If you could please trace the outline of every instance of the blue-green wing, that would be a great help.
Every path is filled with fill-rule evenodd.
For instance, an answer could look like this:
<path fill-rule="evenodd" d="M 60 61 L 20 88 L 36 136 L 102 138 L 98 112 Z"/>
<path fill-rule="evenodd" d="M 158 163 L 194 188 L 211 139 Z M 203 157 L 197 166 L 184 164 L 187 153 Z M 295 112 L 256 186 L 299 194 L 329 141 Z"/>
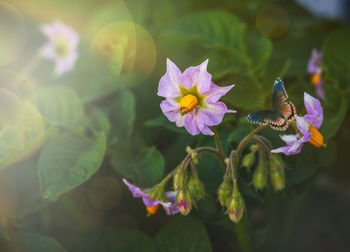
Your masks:
<path fill-rule="evenodd" d="M 272 98 L 272 104 L 274 109 L 278 108 L 280 104 L 287 100 L 288 96 L 283 83 L 281 79 L 280 78 L 276 78 L 273 89 Z"/>

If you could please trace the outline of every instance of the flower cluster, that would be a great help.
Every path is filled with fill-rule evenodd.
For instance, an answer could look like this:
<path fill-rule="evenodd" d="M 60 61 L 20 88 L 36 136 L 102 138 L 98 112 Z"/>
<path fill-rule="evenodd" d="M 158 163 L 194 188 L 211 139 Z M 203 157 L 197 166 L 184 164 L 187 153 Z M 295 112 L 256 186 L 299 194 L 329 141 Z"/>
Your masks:
<path fill-rule="evenodd" d="M 296 116 L 295 107 L 292 102 L 286 101 L 288 96 L 283 83 L 278 77 L 275 81 L 273 91 L 273 109 L 254 112 L 248 116 L 248 121 L 261 125 L 242 139 L 236 150 L 232 150 L 228 158 L 224 152 L 217 131 L 213 132 L 210 127 L 220 124 L 224 115 L 235 111 L 227 109 L 226 105 L 218 100 L 235 86 L 219 87 L 212 82 L 212 77 L 207 71 L 208 59 L 198 66 L 188 68 L 182 73 L 174 63 L 168 59 L 166 74 L 161 78 L 158 89 L 158 95 L 165 98 L 160 105 L 162 111 L 167 118 L 179 127 L 184 127 L 192 135 L 202 134 L 213 135 L 217 148 L 201 147 L 196 149 L 186 148 L 187 155 L 183 161 L 157 185 L 149 189 L 141 189 L 124 179 L 124 183 L 128 186 L 134 197 L 141 197 L 149 214 L 155 214 L 160 205 L 164 208 L 167 214 L 177 214 L 188 215 L 191 211 L 193 206 L 206 195 L 203 183 L 201 182 L 196 170 L 200 152 L 208 152 L 216 156 L 225 172 L 224 178 L 217 192 L 218 200 L 228 216 L 234 223 L 238 223 L 243 217 L 245 212 L 245 201 L 238 188 L 237 171 L 241 163 L 250 172 L 258 155 L 258 161 L 252 177 L 252 183 L 257 190 L 263 190 L 270 182 L 275 191 L 283 190 L 285 186 L 284 161 L 275 153 L 283 153 L 287 155 L 299 154 L 304 143 L 308 142 L 317 147 L 325 146 L 322 134 L 317 130 L 321 127 L 323 120 L 323 110 L 319 100 L 306 93 L 303 95 L 307 114 L 303 116 Z M 284 130 L 290 125 L 294 126 L 297 134 L 285 135 L 280 136 L 288 145 L 272 150 L 272 143 L 266 138 L 256 134 L 260 130 L 268 125 L 277 130 Z M 250 146 L 250 152 L 244 156 L 240 164 L 240 156 L 249 141 L 256 142 Z M 173 187 L 174 191 L 164 192 L 164 188 L 171 176 L 173 180 Z M 318 65 L 316 57 L 313 64 Z M 308 64 L 313 71 L 313 65 Z"/>

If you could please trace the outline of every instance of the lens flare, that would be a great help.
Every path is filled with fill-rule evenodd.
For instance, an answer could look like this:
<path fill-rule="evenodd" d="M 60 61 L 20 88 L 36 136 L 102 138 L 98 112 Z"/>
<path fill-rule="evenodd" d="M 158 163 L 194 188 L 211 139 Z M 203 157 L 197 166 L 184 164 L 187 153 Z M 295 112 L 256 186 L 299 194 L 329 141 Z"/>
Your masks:
<path fill-rule="evenodd" d="M 24 47 L 26 38 L 26 32 L 24 19 L 21 13 L 13 6 L 9 4 L 4 2 L 0 2 L 0 32 L 1 36 L 0 43 L 0 67 L 5 66 L 13 62 L 21 53 Z"/>
<path fill-rule="evenodd" d="M 139 82 L 147 78 L 154 68 L 156 59 L 156 47 L 152 37 L 150 35 L 145 29 L 138 25 L 131 22 L 115 22 L 107 25 L 98 32 L 92 42 L 91 49 L 94 59 L 97 59 L 98 63 L 108 70 L 109 73 L 121 80 L 119 83 L 127 84 Z"/>
<path fill-rule="evenodd" d="M 256 20 L 256 25 L 259 31 L 266 36 L 272 38 L 276 38 L 280 37 L 286 33 L 288 29 L 289 23 L 289 18 L 288 14 L 285 9 L 279 6 L 273 5 L 269 5 L 262 8 L 257 15 Z"/>

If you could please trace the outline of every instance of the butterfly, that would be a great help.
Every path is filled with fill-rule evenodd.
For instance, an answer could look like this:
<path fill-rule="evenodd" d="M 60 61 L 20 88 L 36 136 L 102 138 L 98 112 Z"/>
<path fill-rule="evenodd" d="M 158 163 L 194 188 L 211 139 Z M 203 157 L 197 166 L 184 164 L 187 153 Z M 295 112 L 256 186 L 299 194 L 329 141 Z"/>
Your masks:
<path fill-rule="evenodd" d="M 286 91 L 283 83 L 280 78 L 276 78 L 273 88 L 272 99 L 272 109 L 268 110 L 264 110 L 252 113 L 247 116 L 248 122 L 261 125 L 265 125 L 269 124 L 271 128 L 282 131 L 286 130 L 290 124 L 288 122 L 295 119 L 296 115 L 296 110 L 294 104 L 289 101 L 285 102 L 288 98 L 288 95 Z"/>

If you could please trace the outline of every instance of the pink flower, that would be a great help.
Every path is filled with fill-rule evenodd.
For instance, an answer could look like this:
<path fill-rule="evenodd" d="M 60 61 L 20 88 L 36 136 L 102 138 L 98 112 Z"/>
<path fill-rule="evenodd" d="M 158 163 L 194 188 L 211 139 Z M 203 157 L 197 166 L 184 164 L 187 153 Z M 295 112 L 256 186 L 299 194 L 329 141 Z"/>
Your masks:
<path fill-rule="evenodd" d="M 167 202 L 153 199 L 150 195 L 148 195 L 146 191 L 149 189 L 141 189 L 138 187 L 130 183 L 125 179 L 122 181 L 126 184 L 133 195 L 133 197 L 137 198 L 141 197 L 142 198 L 147 210 L 150 214 L 155 214 L 159 206 L 161 204 L 168 215 L 176 214 L 180 211 L 179 210 L 175 203 L 176 199 L 177 192 L 173 191 L 165 192 L 165 196 L 169 201 Z"/>
<path fill-rule="evenodd" d="M 304 92 L 304 101 L 307 112 L 305 116 L 301 117 L 297 116 L 296 119 L 296 124 L 298 129 L 301 134 L 298 133 L 294 135 L 281 135 L 282 140 L 286 142 L 287 146 L 284 146 L 273 150 L 270 152 L 277 153 L 283 153 L 286 155 L 292 155 L 300 153 L 302 147 L 305 142 L 308 142 L 317 147 L 323 146 L 323 138 L 322 134 L 318 131 L 323 121 L 323 110 L 319 100 Z"/>
<path fill-rule="evenodd" d="M 318 97 L 323 100 L 325 99 L 325 96 L 323 88 L 323 81 L 321 76 L 322 72 L 321 63 L 322 65 L 322 53 L 318 51 L 314 49 L 313 48 L 311 57 L 308 63 L 308 69 L 307 67 L 308 73 L 312 74 L 311 75 L 311 79 L 310 80 L 311 84 L 315 86 L 315 90 Z"/>
<path fill-rule="evenodd" d="M 226 105 L 218 100 L 230 90 L 234 85 L 224 87 L 220 87 L 214 84 L 211 80 L 212 76 L 207 71 L 208 59 L 198 66 L 188 68 L 182 73 L 176 65 L 171 60 L 167 59 L 167 72 L 161 79 L 159 83 L 157 95 L 166 98 L 160 105 L 162 111 L 171 122 L 175 122 L 178 127 L 183 127 L 192 135 L 197 135 L 201 133 L 208 135 L 214 134 L 209 127 L 220 124 L 225 113 L 233 113 L 237 111 L 227 109 Z"/>
<path fill-rule="evenodd" d="M 76 31 L 69 26 L 68 26 L 58 21 L 51 23 L 42 25 L 41 30 L 48 40 L 40 49 L 40 55 L 45 58 L 51 60 L 55 62 L 55 73 L 59 76 L 73 69 L 75 63 L 78 57 L 78 53 L 77 48 L 79 41 L 79 36 Z"/>

